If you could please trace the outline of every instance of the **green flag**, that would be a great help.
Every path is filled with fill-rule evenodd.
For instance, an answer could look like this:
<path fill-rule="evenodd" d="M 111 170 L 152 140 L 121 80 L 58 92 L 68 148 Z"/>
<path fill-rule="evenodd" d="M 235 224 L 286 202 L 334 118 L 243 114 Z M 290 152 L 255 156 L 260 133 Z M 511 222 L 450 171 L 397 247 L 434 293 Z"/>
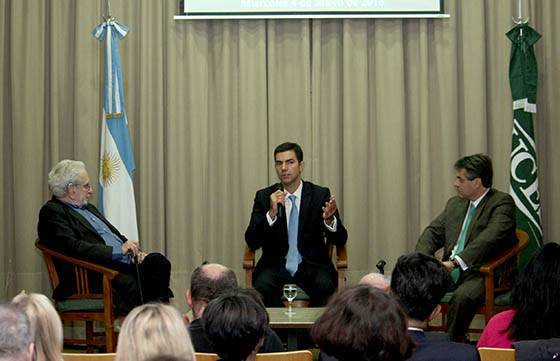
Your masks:
<path fill-rule="evenodd" d="M 525 23 L 510 30 L 506 35 L 512 42 L 510 58 L 509 73 L 510 84 L 513 102 L 513 123 L 510 180 L 510 193 L 514 199 L 517 207 L 516 214 L 517 228 L 526 231 L 529 236 L 529 243 L 521 257 L 521 268 L 523 268 L 535 250 L 542 245 L 542 231 L 540 209 L 540 196 L 538 186 L 537 159 L 532 114 L 536 112 L 536 97 L 538 73 L 536 60 L 532 46 L 537 42 L 541 35 Z"/>

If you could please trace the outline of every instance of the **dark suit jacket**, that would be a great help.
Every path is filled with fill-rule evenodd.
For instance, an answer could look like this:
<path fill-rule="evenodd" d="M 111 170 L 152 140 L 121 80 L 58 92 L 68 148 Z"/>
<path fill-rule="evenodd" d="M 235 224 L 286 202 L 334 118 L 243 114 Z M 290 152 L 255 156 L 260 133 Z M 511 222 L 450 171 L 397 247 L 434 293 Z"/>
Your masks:
<path fill-rule="evenodd" d="M 479 361 L 479 356 L 477 350 L 473 345 L 451 342 L 433 342 L 429 341 L 424 332 L 409 330 L 409 334 L 415 343 L 417 348 L 408 360 L 411 361 L 447 361 L 451 360 L 456 361 Z"/>
<path fill-rule="evenodd" d="M 491 188 L 477 207 L 469 226 L 464 250 L 457 255 L 468 265 L 470 271 L 477 271 L 481 265 L 501 249 L 511 246 L 516 241 L 515 228 L 515 203 L 510 195 Z M 448 201 L 444 210 L 425 230 L 420 237 L 416 247 L 417 251 L 427 254 L 432 255 L 440 248 L 444 248 L 443 260 L 448 260 L 459 236 L 461 229 L 469 204 L 468 200 L 455 196 Z"/>
<path fill-rule="evenodd" d="M 104 265 L 122 272 L 126 271 L 127 265 L 112 260 L 112 247 L 106 245 L 104 240 L 84 217 L 67 205 L 54 197 L 40 209 L 38 228 L 39 242 L 44 245 L 66 255 Z M 73 293 L 73 272 L 69 267 L 66 271 L 63 266 L 57 264 L 58 273 L 61 277 L 59 286 L 53 292 L 53 298 L 57 299 Z M 93 205 L 89 204 L 85 207 L 106 224 L 123 242 L 127 240 Z M 99 283 L 94 281 L 94 285 Z M 69 274 L 68 278 L 64 277 Z"/>
<path fill-rule="evenodd" d="M 409 330 L 409 334 L 416 345 L 416 349 L 412 355 L 408 360 L 411 361 L 479 361 L 478 353 L 475 347 L 471 345 L 459 343 L 449 342 L 447 336 L 447 341 L 442 341 L 446 334 L 434 335 L 436 334 Z M 338 361 L 336 357 L 330 356 L 323 352 L 319 353 L 319 361 Z M 437 338 L 439 341 L 432 341 Z"/>
<path fill-rule="evenodd" d="M 197 319 L 192 321 L 189 327 L 189 331 L 195 352 L 210 353 L 215 353 L 214 349 L 204 335 L 202 325 L 201 319 Z M 273 330 L 267 327 L 263 345 L 258 351 L 260 353 L 284 352 L 285 350 L 281 340 Z"/>
<path fill-rule="evenodd" d="M 560 338 L 552 338 L 550 339 L 546 339 L 522 341 L 514 342 L 513 347 L 516 351 L 516 361 L 545 361 L 558 359 L 560 355 Z"/>
<path fill-rule="evenodd" d="M 304 181 L 303 184 L 299 214 L 298 239 L 298 249 L 302 257 L 302 263 L 312 266 L 325 267 L 334 272 L 334 268 L 328 254 L 324 239 L 326 237 L 337 245 L 345 244 L 347 237 L 347 232 L 337 211 L 335 215 L 337 219 L 337 232 L 329 232 L 325 225 L 322 216 L 322 208 L 330 197 L 329 189 Z M 254 250 L 262 248 L 262 254 L 255 271 L 255 276 L 265 267 L 285 267 L 285 258 L 289 248 L 286 219 L 280 218 L 270 227 L 266 216 L 270 206 L 270 195 L 278 189 L 278 183 L 256 192 L 253 208 L 249 225 L 245 233 L 245 237 L 248 247 Z"/>

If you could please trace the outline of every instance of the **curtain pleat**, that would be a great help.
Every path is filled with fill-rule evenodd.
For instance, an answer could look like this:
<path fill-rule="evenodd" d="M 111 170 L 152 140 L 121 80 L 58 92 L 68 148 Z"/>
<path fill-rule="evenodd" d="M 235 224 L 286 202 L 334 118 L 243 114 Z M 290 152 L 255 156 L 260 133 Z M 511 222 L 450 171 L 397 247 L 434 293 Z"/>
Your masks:
<path fill-rule="evenodd" d="M 182 293 L 188 286 L 191 270 L 204 261 L 223 263 L 236 271 L 241 283 L 244 236 L 256 190 L 276 182 L 272 151 L 281 142 L 294 141 L 303 145 L 305 166 L 304 179 L 330 187 L 349 232 L 349 283 L 355 283 L 364 273 L 373 271 L 379 258 L 387 260 L 389 272 L 399 255 L 413 250 L 419 233 L 443 208 L 447 199 L 453 195 L 453 162 L 463 155 L 484 152 L 493 157 L 495 188 L 509 190 L 509 159 L 511 147 L 512 109 L 508 75 L 510 41 L 504 35 L 513 25 L 510 17 L 517 15 L 517 0 L 445 0 L 445 11 L 452 16 L 446 19 L 174 20 L 178 0 L 113 0 L 111 14 L 131 29 L 120 43 L 125 102 L 137 166 L 134 179 L 142 248 L 165 253 L 172 263 L 172 283 L 178 307 L 185 308 Z M 0 299 L 8 299 L 21 289 L 51 294 L 43 262 L 34 247 L 38 209 L 50 197 L 46 183 L 47 172 L 62 158 L 83 159 L 95 184 L 98 174 L 103 62 L 102 45 L 91 34 L 91 29 L 101 21 L 106 10 L 100 1 L 4 0 L 0 2 L 0 147 L 2 151 L 0 207 Z M 560 136 L 560 67 L 560 6 L 556 0 L 525 0 L 524 12 L 543 37 L 535 46 L 539 75 L 536 127 L 544 237 L 546 242 L 560 239 L 560 225 L 553 220 L 559 212 Z"/>

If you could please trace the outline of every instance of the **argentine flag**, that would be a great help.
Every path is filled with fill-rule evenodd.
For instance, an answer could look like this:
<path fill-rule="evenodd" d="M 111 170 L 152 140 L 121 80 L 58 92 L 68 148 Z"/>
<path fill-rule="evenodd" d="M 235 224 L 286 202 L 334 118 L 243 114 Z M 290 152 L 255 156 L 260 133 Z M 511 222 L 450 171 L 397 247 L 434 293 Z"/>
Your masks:
<path fill-rule="evenodd" d="M 132 174 L 135 168 L 134 158 L 124 106 L 122 75 L 118 43 L 128 32 L 128 28 L 111 18 L 93 28 L 93 35 L 105 44 L 105 65 L 101 138 L 99 185 L 99 204 L 101 212 L 117 229 L 129 239 L 138 240 L 138 232 Z"/>

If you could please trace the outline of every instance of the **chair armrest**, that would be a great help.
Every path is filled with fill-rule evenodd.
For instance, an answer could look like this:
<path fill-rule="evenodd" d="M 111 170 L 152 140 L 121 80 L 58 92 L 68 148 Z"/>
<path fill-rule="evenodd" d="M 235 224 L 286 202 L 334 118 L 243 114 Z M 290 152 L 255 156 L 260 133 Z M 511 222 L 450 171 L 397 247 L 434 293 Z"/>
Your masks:
<path fill-rule="evenodd" d="M 246 246 L 245 248 L 243 262 L 243 269 L 247 270 L 252 269 L 255 267 L 255 251 Z"/>
<path fill-rule="evenodd" d="M 505 250 L 490 260 L 480 267 L 480 272 L 484 275 L 488 275 L 494 272 L 495 269 L 513 257 L 518 255 L 527 245 L 528 241 L 528 237 L 526 233 L 518 230 L 517 235 L 519 240 L 515 245 Z"/>
<path fill-rule="evenodd" d="M 346 269 L 348 265 L 348 261 L 346 245 L 336 246 L 336 247 L 336 268 L 338 269 L 342 269 L 342 268 Z"/>
<path fill-rule="evenodd" d="M 60 253 L 52 250 L 36 242 L 36 247 L 44 253 L 52 257 L 63 260 L 67 262 L 84 268 L 90 270 L 101 273 L 105 276 L 110 280 L 114 279 L 120 273 L 117 271 L 97 264 L 82 260 L 69 256 Z"/>

